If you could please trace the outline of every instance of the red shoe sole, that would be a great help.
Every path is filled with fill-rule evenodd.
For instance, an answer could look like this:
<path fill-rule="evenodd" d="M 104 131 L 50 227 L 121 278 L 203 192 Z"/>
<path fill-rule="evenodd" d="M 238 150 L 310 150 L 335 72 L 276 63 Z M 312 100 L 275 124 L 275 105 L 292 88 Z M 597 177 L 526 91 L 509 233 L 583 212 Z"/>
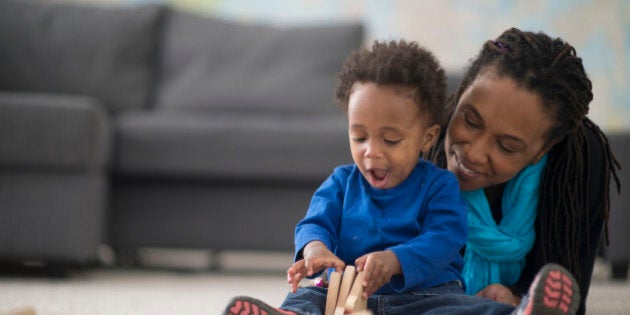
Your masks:
<path fill-rule="evenodd" d="M 286 311 L 279 310 L 257 299 L 245 296 L 239 296 L 232 299 L 226 308 L 223 315 L 281 315 L 294 314 L 294 313 Z"/>
<path fill-rule="evenodd" d="M 574 314 L 579 306 L 580 297 L 579 288 L 575 280 L 567 270 L 561 266 L 556 264 L 549 264 L 541 269 L 536 283 L 530 292 L 530 305 L 527 306 L 525 314 L 562 315 Z"/>

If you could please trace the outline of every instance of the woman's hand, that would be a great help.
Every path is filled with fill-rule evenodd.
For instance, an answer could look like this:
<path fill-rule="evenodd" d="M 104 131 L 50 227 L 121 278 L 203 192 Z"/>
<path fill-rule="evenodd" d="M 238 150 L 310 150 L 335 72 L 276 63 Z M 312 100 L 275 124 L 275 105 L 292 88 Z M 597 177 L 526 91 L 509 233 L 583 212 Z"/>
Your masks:
<path fill-rule="evenodd" d="M 390 281 L 391 277 L 402 272 L 398 259 L 392 251 L 387 250 L 364 255 L 355 260 L 355 265 L 358 271 L 364 271 L 364 277 L 363 282 L 364 290 L 363 297 L 367 299 L 371 295 L 383 285 Z"/>
<path fill-rule="evenodd" d="M 314 241 L 309 243 L 304 247 L 303 254 L 304 258 L 294 263 L 287 271 L 287 280 L 290 285 L 292 294 L 296 292 L 300 282 L 303 278 L 312 276 L 326 268 L 335 268 L 336 270 L 342 272 L 346 264 L 335 255 L 320 241 Z"/>
<path fill-rule="evenodd" d="M 521 298 L 514 295 L 510 289 L 500 284 L 491 284 L 477 293 L 476 296 L 487 298 L 502 303 L 509 304 L 514 306 L 518 306 L 521 302 Z"/>

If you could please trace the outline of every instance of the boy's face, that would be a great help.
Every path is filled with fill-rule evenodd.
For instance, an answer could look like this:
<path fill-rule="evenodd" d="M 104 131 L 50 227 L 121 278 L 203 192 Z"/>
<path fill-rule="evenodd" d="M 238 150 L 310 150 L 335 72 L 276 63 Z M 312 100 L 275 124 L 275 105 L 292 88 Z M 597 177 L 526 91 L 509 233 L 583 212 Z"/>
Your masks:
<path fill-rule="evenodd" d="M 409 90 L 396 88 L 391 86 L 382 86 L 372 83 L 359 83 L 355 84 L 349 98 L 348 111 L 350 148 L 353 159 L 363 175 L 373 188 L 386 189 L 395 187 L 404 181 L 416 166 L 421 153 L 430 149 L 437 139 L 439 132 L 438 124 L 431 125 L 415 103 Z"/>

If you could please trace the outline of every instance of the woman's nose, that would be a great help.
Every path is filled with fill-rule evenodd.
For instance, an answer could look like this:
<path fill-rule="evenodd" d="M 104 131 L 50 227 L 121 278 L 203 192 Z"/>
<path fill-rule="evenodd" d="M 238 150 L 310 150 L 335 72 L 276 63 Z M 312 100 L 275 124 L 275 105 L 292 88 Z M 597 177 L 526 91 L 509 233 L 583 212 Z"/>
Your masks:
<path fill-rule="evenodd" d="M 482 164 L 488 162 L 488 147 L 483 139 L 478 139 L 475 141 L 471 141 L 467 147 L 466 156 L 470 163 L 478 164 Z"/>

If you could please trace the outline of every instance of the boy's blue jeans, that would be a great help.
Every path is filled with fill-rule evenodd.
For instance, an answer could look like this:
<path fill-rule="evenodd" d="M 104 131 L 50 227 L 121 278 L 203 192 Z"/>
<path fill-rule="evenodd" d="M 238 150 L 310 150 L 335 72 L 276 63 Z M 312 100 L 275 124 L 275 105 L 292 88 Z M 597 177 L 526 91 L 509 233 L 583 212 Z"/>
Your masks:
<path fill-rule="evenodd" d="M 402 294 L 395 294 L 373 295 L 368 299 L 368 308 L 376 315 L 452 314 L 462 315 L 469 314 L 510 314 L 516 309 L 512 306 L 465 294 L 459 282 L 449 282 L 439 286 Z M 324 313 L 326 301 L 326 289 L 317 287 L 302 287 L 295 294 L 289 293 L 280 307 L 281 309 L 291 311 L 301 315 L 319 315 Z"/>

